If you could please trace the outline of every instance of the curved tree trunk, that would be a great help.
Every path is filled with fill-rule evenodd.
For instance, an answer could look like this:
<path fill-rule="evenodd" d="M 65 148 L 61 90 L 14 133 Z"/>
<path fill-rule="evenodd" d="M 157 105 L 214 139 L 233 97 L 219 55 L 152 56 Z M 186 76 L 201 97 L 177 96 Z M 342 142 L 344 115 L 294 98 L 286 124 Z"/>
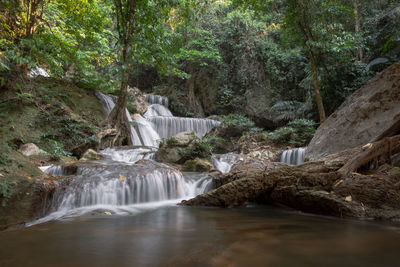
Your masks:
<path fill-rule="evenodd" d="M 106 121 L 107 127 L 108 129 L 112 129 L 111 134 L 102 138 L 111 136 L 114 139 L 110 142 L 101 140 L 100 145 L 101 147 L 103 142 L 112 146 L 119 145 L 132 145 L 131 130 L 131 126 L 127 116 L 126 105 L 128 84 L 131 68 L 132 46 L 132 38 L 134 33 L 135 23 L 135 17 L 137 0 L 129 0 L 125 1 L 119 0 L 114 0 L 114 6 L 115 4 L 117 18 L 116 20 L 119 37 L 119 41 L 123 47 L 121 48 L 122 54 L 122 69 L 120 93 L 118 100 L 114 108 L 109 115 Z"/>

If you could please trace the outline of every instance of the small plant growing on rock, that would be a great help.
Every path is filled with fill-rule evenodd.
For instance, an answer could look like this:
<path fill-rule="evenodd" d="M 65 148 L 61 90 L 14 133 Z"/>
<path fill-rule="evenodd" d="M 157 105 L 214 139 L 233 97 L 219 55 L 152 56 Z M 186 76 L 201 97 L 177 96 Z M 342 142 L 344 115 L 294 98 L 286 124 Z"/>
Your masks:
<path fill-rule="evenodd" d="M 270 134 L 270 138 L 275 142 L 279 144 L 288 144 L 295 147 L 300 147 L 305 146 L 309 143 L 313 136 L 315 132 L 316 123 L 314 121 L 303 119 L 297 119 L 290 122 L 285 126 L 277 129 Z"/>

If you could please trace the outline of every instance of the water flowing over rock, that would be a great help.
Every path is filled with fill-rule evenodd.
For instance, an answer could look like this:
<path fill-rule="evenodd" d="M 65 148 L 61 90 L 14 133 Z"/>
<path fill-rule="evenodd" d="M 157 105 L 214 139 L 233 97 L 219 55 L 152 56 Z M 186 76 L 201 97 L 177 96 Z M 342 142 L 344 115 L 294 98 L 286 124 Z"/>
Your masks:
<path fill-rule="evenodd" d="M 144 115 L 147 118 L 157 116 L 169 117 L 173 117 L 173 116 L 170 110 L 166 107 L 162 105 L 158 104 L 151 104 Z"/>
<path fill-rule="evenodd" d="M 289 165 L 299 165 L 303 163 L 305 158 L 306 148 L 293 148 L 295 149 L 284 150 L 281 156 L 280 161 Z"/>
<path fill-rule="evenodd" d="M 40 76 L 45 77 L 50 77 L 50 76 L 46 70 L 40 67 L 37 67 L 29 71 L 28 76 L 28 77 L 32 77 L 31 78 Z"/>
<path fill-rule="evenodd" d="M 162 138 L 169 138 L 181 132 L 194 131 L 198 137 L 202 137 L 212 129 L 221 123 L 217 121 L 208 119 L 173 117 L 172 113 L 168 110 L 168 98 L 156 95 L 146 95 L 146 101 L 152 104 L 145 114 L 146 119 L 137 114 L 134 115 L 134 119 L 133 121 L 127 109 L 126 111 L 128 118 L 132 123 L 131 133 L 132 141 L 134 146 L 147 146 L 158 147 L 158 140 Z M 99 99 L 106 113 L 109 114 L 115 106 L 116 97 L 96 92 L 96 95 Z"/>
<path fill-rule="evenodd" d="M 400 63 L 395 63 L 375 78 L 358 90 L 345 101 L 317 130 L 307 149 L 306 158 L 312 160 L 347 149 L 382 139 L 383 137 L 392 136 L 400 132 Z"/>
<path fill-rule="evenodd" d="M 145 101 L 151 104 L 159 104 L 164 106 L 168 108 L 168 104 L 169 104 L 168 98 L 164 96 L 148 94 L 149 95 L 145 95 Z"/>
<path fill-rule="evenodd" d="M 215 168 L 223 174 L 226 174 L 230 172 L 234 164 L 235 164 L 240 161 L 241 158 L 243 161 L 244 155 L 237 154 L 233 153 L 227 153 L 229 154 L 215 155 L 212 157 L 212 161 Z"/>
<path fill-rule="evenodd" d="M 168 138 L 176 135 L 181 132 L 194 131 L 198 137 L 202 137 L 213 128 L 219 125 L 220 122 L 208 119 L 191 118 L 171 117 L 150 117 L 148 120 L 152 123 L 154 128 L 161 138 Z"/>
<path fill-rule="evenodd" d="M 135 146 L 157 146 L 157 141 L 159 138 L 153 130 L 146 120 L 139 115 L 138 114 L 135 118 L 136 123 L 135 127 L 131 126 L 131 134 L 132 144 Z M 116 97 L 110 95 L 106 95 L 96 91 L 96 95 L 100 101 L 106 114 L 109 115 L 111 112 L 115 105 Z M 128 110 L 126 109 L 127 116 L 129 121 L 133 122 Z"/>
<path fill-rule="evenodd" d="M 158 147 L 158 141 L 160 137 L 156 131 L 154 129 L 150 122 L 138 114 L 134 114 L 134 128 L 137 135 L 140 141 L 140 144 L 146 146 Z"/>
<path fill-rule="evenodd" d="M 111 148 L 107 148 L 103 150 L 102 149 L 101 154 L 104 155 L 112 160 L 122 162 L 131 163 L 135 163 L 140 160 L 145 159 L 154 159 L 154 154 L 156 150 L 153 148 L 117 148 L 119 149 Z"/>
<path fill-rule="evenodd" d="M 82 162 L 53 166 L 44 171 L 54 176 L 63 176 L 69 179 L 68 188 L 59 187 L 52 189 L 51 205 L 47 205 L 47 209 L 56 211 L 34 223 L 39 223 L 64 217 L 75 216 L 98 210 L 105 210 L 115 214 L 135 213 L 139 209 L 145 208 L 153 205 L 160 206 L 168 202 L 177 203 L 181 198 L 192 197 L 212 189 L 212 177 L 204 174 L 192 173 L 187 175 L 172 167 L 148 159 L 153 157 L 154 149 L 148 148 L 126 148 L 114 149 L 109 148 L 100 152 L 105 158 L 99 161 Z"/>

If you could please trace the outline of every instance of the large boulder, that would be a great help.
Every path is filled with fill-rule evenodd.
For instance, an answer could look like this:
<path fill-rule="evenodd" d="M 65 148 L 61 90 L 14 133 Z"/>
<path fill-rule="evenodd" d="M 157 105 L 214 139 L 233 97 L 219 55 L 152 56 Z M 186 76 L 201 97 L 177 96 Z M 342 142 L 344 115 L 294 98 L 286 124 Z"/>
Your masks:
<path fill-rule="evenodd" d="M 388 139 L 365 146 L 361 146 L 296 166 L 283 166 L 279 163 L 266 164 L 256 159 L 246 160 L 245 164 L 236 165 L 230 173 L 217 175 L 213 178 L 216 189 L 182 202 L 183 205 L 194 206 L 243 207 L 250 202 L 274 204 L 280 206 L 284 206 L 305 212 L 341 217 L 368 218 L 395 220 L 400 219 L 400 168 L 386 163 L 373 172 L 357 173 L 353 171 L 342 171 L 347 169 L 348 163 L 353 161 L 358 162 L 367 154 L 381 158 L 386 154 L 383 148 L 389 142 L 398 143 L 393 147 L 394 153 L 400 150 L 399 135 L 396 139 Z"/>
<path fill-rule="evenodd" d="M 366 143 L 379 140 L 384 137 L 393 135 L 400 131 L 400 64 L 396 63 L 385 70 L 380 74 L 349 97 L 317 130 L 307 149 L 306 158 L 312 160 Z"/>
<path fill-rule="evenodd" d="M 19 150 L 23 155 L 28 156 L 35 156 L 41 155 L 45 155 L 49 154 L 38 147 L 38 146 L 33 143 L 29 143 L 22 145 Z"/>

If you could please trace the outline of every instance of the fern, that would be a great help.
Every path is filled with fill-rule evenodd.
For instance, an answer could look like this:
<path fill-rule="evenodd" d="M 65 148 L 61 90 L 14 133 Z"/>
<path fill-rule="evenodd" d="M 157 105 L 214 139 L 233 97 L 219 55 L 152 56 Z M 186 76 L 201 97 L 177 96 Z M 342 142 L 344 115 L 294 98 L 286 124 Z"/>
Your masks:
<path fill-rule="evenodd" d="M 273 117 L 273 121 L 275 122 L 292 120 L 304 117 L 304 116 L 306 109 L 306 104 L 302 102 L 296 101 L 282 101 L 277 103 L 270 108 L 270 112 Z"/>

